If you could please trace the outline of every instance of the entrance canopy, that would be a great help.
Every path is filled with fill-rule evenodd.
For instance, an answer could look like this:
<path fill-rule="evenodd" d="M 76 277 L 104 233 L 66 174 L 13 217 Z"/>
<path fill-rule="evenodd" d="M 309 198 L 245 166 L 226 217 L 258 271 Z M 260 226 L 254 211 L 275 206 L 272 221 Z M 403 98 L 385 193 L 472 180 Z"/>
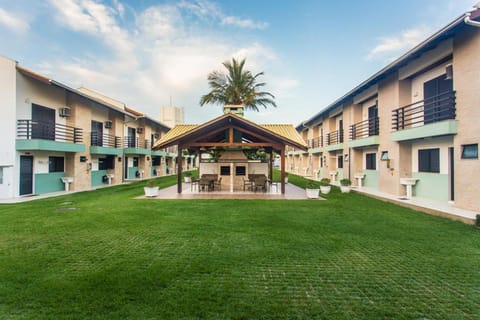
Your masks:
<path fill-rule="evenodd" d="M 307 146 L 304 140 L 292 125 L 272 124 L 259 125 L 240 116 L 232 113 L 227 113 L 200 125 L 177 125 L 168 132 L 154 145 L 153 149 L 160 149 L 175 145 L 178 146 L 178 154 L 181 158 L 182 150 L 186 149 L 191 153 L 197 153 L 201 150 L 209 148 L 222 149 L 228 150 L 234 148 L 257 149 L 262 148 L 271 155 L 273 151 L 277 153 L 281 156 L 281 173 L 282 193 L 285 192 L 284 184 L 285 174 L 285 150 L 286 146 L 291 146 L 297 149 L 303 150 L 307 150 Z M 181 193 L 182 162 L 180 158 L 177 162 L 178 166 L 178 192 Z"/>

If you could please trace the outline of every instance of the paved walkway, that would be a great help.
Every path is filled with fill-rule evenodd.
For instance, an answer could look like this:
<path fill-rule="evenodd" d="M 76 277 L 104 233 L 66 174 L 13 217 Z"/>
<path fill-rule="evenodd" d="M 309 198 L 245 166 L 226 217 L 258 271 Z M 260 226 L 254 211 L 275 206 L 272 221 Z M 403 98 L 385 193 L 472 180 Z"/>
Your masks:
<path fill-rule="evenodd" d="M 192 190 L 190 183 L 182 183 L 182 194 L 177 194 L 177 185 L 159 190 L 157 197 L 149 198 L 147 199 L 258 199 L 281 200 L 300 200 L 307 199 L 305 190 L 291 184 L 286 184 L 286 192 L 282 195 L 279 189 L 274 188 L 266 192 L 236 191 L 235 192 L 223 191 L 199 192 L 196 187 Z M 136 199 L 146 199 L 145 195 L 140 197 Z M 320 200 L 324 200 L 323 198 L 319 198 Z"/>
<path fill-rule="evenodd" d="M 430 214 L 449 218 L 454 220 L 458 220 L 466 223 L 473 224 L 476 219 L 476 215 L 480 213 L 472 211 L 456 208 L 453 203 L 446 202 L 416 197 L 412 197 L 411 199 L 405 199 L 405 197 L 384 193 L 374 189 L 366 187 L 359 188 L 355 187 L 351 189 L 353 190 L 381 200 L 385 200 L 403 206 L 407 207 Z"/>

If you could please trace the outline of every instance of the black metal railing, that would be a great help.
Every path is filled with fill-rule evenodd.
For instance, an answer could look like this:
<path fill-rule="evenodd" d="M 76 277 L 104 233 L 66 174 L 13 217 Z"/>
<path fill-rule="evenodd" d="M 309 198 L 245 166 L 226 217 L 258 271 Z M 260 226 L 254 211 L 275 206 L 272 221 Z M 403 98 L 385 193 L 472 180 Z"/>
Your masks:
<path fill-rule="evenodd" d="M 392 127 L 393 131 L 407 129 L 412 127 L 416 127 L 444 120 L 455 119 L 455 91 L 449 91 L 427 99 L 396 109 L 392 111 Z"/>
<path fill-rule="evenodd" d="M 124 147 L 127 148 L 132 148 L 147 149 L 151 149 L 152 146 L 150 140 L 142 139 L 132 136 L 127 136 L 125 137 L 124 138 Z"/>
<path fill-rule="evenodd" d="M 49 140 L 61 142 L 78 143 L 82 143 L 83 139 L 83 129 L 52 122 L 48 122 L 28 120 L 17 120 L 17 138 L 30 140 L 31 139 L 36 139 Z"/>
<path fill-rule="evenodd" d="M 307 143 L 309 148 L 316 148 L 323 147 L 323 137 L 321 136 L 319 137 L 313 138 L 308 140 Z"/>
<path fill-rule="evenodd" d="M 379 134 L 379 119 L 380 118 L 376 117 L 374 118 L 368 119 L 354 124 L 350 126 L 350 130 L 349 135 L 350 139 L 353 140 L 364 138 L 377 135 Z"/>
<path fill-rule="evenodd" d="M 97 146 L 115 148 L 121 148 L 121 137 L 116 136 L 107 134 L 103 134 L 99 132 L 91 132 L 91 146 Z"/>
<path fill-rule="evenodd" d="M 343 143 L 344 140 L 344 136 L 343 129 L 341 129 L 327 133 L 326 141 L 327 139 L 327 145 L 335 145 L 333 144 Z"/>

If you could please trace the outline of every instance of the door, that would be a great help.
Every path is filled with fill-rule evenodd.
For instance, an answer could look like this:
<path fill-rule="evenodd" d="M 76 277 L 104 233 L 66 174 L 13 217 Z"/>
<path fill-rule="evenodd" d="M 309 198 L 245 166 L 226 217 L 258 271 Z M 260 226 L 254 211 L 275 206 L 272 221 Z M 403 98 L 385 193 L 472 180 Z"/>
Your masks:
<path fill-rule="evenodd" d="M 337 143 L 343 143 L 343 120 L 344 119 L 340 120 L 339 121 L 338 138 Z"/>
<path fill-rule="evenodd" d="M 451 101 L 446 93 L 453 91 L 453 83 L 452 79 L 447 79 L 445 74 L 424 83 L 424 124 L 432 123 L 450 118 L 451 110 L 450 111 Z"/>
<path fill-rule="evenodd" d="M 32 139 L 55 140 L 55 110 L 49 108 L 34 104 L 32 104 Z"/>
<path fill-rule="evenodd" d="M 103 123 L 101 122 L 91 120 L 91 145 L 94 146 L 102 146 L 103 144 Z"/>
<path fill-rule="evenodd" d="M 128 127 L 128 134 L 127 138 L 128 142 L 128 147 L 131 148 L 136 148 L 136 129 L 134 128 Z"/>
<path fill-rule="evenodd" d="M 25 195 L 34 193 L 33 192 L 33 156 L 20 156 L 20 195 Z"/>
<path fill-rule="evenodd" d="M 127 179 L 128 179 L 128 157 L 125 157 L 124 160 L 124 178 Z"/>
<path fill-rule="evenodd" d="M 378 135 L 378 120 L 377 122 L 378 114 L 378 107 L 379 106 L 375 105 L 368 108 L 368 126 L 369 124 L 368 131 L 368 136 L 371 136 Z"/>

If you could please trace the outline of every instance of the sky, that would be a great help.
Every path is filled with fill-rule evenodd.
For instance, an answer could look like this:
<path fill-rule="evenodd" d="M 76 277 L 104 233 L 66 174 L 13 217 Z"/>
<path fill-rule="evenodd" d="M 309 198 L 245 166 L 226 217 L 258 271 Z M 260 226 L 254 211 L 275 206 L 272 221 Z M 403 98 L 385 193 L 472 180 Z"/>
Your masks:
<path fill-rule="evenodd" d="M 245 117 L 259 123 L 288 123 L 296 125 L 311 117 L 423 40 L 468 10 L 475 4 L 476 0 L 363 0 L 341 1 L 329 0 L 191 0 L 169 1 L 140 0 L 136 1 L 118 0 L 0 0 L 0 54 L 26 67 L 74 88 L 83 86 L 123 102 L 129 106 L 157 119 L 162 106 L 172 105 L 184 108 L 185 123 L 198 124 L 220 115 L 223 107 L 216 105 L 199 106 L 200 97 L 209 92 L 207 77 L 214 70 L 223 71 L 222 62 L 233 58 L 246 58 L 246 68 L 254 73 L 265 72 L 260 80 L 267 83 L 265 90 L 274 94 L 277 108 L 262 109 L 258 112 L 248 111 Z"/>

